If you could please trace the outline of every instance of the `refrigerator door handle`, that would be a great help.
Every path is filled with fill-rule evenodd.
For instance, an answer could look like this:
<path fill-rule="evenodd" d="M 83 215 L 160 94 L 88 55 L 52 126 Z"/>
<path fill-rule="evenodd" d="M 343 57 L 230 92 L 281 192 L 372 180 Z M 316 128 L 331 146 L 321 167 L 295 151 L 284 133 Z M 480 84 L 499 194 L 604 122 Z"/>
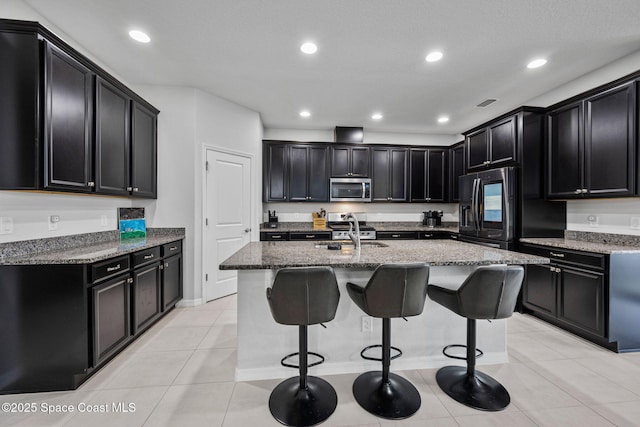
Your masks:
<path fill-rule="evenodd" d="M 480 182 L 481 182 L 480 178 L 475 178 L 473 183 L 472 200 L 472 209 L 474 225 L 476 231 L 480 231 L 480 223 L 479 216 L 480 218 L 479 198 Z"/>

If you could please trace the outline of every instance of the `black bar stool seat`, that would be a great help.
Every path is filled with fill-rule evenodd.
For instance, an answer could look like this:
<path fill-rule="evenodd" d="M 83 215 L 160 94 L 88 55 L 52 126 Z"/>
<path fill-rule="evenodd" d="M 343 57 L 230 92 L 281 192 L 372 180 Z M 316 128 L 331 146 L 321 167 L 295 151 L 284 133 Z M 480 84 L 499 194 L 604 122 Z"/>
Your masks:
<path fill-rule="evenodd" d="M 361 353 L 364 358 L 382 361 L 382 371 L 369 371 L 356 378 L 353 385 L 353 394 L 360 406 L 369 412 L 380 417 L 390 419 L 402 419 L 411 416 L 420 408 L 421 402 L 420 394 L 413 384 L 401 376 L 389 372 L 391 360 L 401 355 L 401 350 L 391 347 L 390 328 L 390 318 L 406 317 L 419 315 L 423 311 L 429 274 L 429 265 L 422 263 L 415 264 L 390 264 L 378 266 L 364 288 L 352 283 L 347 283 L 347 290 L 354 303 L 368 315 L 383 319 L 382 345 L 366 347 Z M 364 352 L 373 347 L 382 347 L 382 359 L 377 359 L 364 356 Z M 400 353 L 391 357 L 391 348 Z"/>
<path fill-rule="evenodd" d="M 337 395 L 334 388 L 324 379 L 307 375 L 308 367 L 321 363 L 324 359 L 320 354 L 308 352 L 308 325 L 330 322 L 335 317 L 340 295 L 334 272 L 330 267 L 283 268 L 277 272 L 272 287 L 267 289 L 266 293 L 271 312 L 275 321 L 280 324 L 299 326 L 299 376 L 282 381 L 272 392 L 269 401 L 269 409 L 276 420 L 285 425 L 303 427 L 316 425 L 326 420 L 337 408 Z M 308 365 L 308 353 L 320 357 L 321 361 Z M 282 366 L 294 366 L 284 361 L 297 354 L 293 353 L 284 357 L 281 361 Z"/>
<path fill-rule="evenodd" d="M 498 381 L 486 374 L 475 369 L 476 359 L 476 319 L 501 319 L 510 317 L 513 313 L 524 275 L 523 266 L 510 266 L 498 265 L 480 267 L 471 274 L 457 290 L 451 290 L 435 285 L 429 285 L 427 289 L 428 295 L 432 300 L 459 315 L 467 318 L 466 367 L 456 366 L 447 366 L 438 370 L 436 377 L 439 386 L 449 396 L 460 403 L 473 408 L 488 411 L 500 411 L 510 404 L 510 394 Z M 458 344 L 453 346 L 466 347 Z"/>

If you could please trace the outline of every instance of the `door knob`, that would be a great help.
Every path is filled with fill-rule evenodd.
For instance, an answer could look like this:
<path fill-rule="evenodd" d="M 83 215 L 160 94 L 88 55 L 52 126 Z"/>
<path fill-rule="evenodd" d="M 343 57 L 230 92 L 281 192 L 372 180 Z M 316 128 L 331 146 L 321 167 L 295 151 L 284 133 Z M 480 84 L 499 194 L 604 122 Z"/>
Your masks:
<path fill-rule="evenodd" d="M 244 232 L 247 233 L 251 231 L 251 228 L 248 228 L 244 229 Z"/>

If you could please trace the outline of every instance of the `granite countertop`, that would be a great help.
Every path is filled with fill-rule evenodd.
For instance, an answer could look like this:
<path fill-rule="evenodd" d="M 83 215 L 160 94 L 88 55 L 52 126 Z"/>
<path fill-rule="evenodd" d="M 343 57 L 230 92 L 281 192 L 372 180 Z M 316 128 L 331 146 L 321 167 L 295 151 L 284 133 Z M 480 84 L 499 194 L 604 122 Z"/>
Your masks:
<path fill-rule="evenodd" d="M 374 222 L 373 221 L 365 223 L 373 227 L 377 231 L 431 231 L 458 232 L 458 222 L 445 223 L 437 227 L 428 227 L 418 222 Z M 333 231 L 329 228 L 320 228 L 322 229 L 313 228 L 313 223 L 309 222 L 279 222 L 277 228 L 270 228 L 263 223 L 260 227 L 260 231 L 281 232 L 312 232 Z"/>
<path fill-rule="evenodd" d="M 337 268 L 374 268 L 381 264 L 407 262 L 427 262 L 433 266 L 462 265 L 517 264 L 542 264 L 551 262 L 546 258 L 450 240 L 402 240 L 404 241 L 363 242 L 359 255 L 354 249 L 330 250 L 326 248 L 327 242 L 252 242 L 243 247 L 220 265 L 221 270 L 273 269 L 294 266 L 316 266 L 325 265 Z"/>
<path fill-rule="evenodd" d="M 0 265 L 29 265 L 52 264 L 87 264 L 157 246 L 183 239 L 185 235 L 185 228 L 155 228 L 147 230 L 147 238 L 141 240 L 133 239 L 129 242 L 124 243 L 120 241 L 117 230 L 112 232 L 90 233 L 79 235 L 40 239 L 0 244 Z"/>
<path fill-rule="evenodd" d="M 626 253 L 636 253 L 640 252 L 640 236 L 619 234 L 590 232 L 570 230 L 566 230 L 564 234 L 564 238 L 521 238 L 520 242 L 552 247 L 566 249 L 603 254 Z"/>

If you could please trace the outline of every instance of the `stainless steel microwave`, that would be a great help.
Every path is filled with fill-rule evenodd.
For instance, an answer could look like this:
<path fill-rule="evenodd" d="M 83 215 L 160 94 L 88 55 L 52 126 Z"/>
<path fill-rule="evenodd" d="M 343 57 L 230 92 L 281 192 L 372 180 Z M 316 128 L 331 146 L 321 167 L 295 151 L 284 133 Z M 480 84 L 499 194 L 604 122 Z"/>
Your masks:
<path fill-rule="evenodd" d="M 371 178 L 330 178 L 330 201 L 349 202 L 371 202 Z"/>

